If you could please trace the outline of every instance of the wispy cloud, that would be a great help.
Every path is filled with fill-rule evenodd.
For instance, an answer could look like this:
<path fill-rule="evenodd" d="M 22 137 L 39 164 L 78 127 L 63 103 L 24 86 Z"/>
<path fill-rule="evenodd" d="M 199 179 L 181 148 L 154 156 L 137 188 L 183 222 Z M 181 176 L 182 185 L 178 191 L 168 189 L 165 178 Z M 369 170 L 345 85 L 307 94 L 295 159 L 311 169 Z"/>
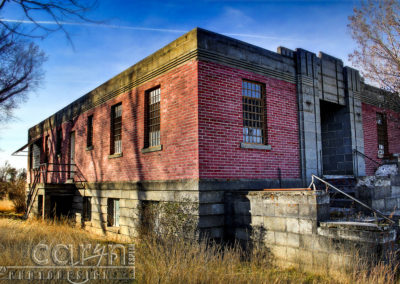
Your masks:
<path fill-rule="evenodd" d="M 0 19 L 1 22 L 21 24 L 29 24 L 50 25 L 54 25 L 77 26 L 82 26 L 102 28 L 121 29 L 143 31 L 150 31 L 170 33 L 180 33 L 180 34 L 188 32 L 187 30 L 171 29 L 158 28 L 146 27 L 130 26 L 122 25 L 106 24 L 98 23 L 87 23 L 67 22 L 59 21 L 61 22 L 51 21 L 38 21 L 34 22 L 26 20 L 6 19 Z M 300 39 L 286 38 L 271 36 L 255 34 L 239 33 L 229 33 L 219 32 L 228 36 L 233 36 L 253 38 L 266 39 L 275 39 L 293 41 L 303 41 Z"/>

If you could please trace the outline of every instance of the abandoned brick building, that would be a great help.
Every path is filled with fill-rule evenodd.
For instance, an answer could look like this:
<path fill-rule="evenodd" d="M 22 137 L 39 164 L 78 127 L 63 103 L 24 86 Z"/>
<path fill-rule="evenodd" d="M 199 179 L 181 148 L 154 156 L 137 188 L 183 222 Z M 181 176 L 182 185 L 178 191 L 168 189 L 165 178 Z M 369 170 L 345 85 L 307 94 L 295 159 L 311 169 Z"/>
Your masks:
<path fill-rule="evenodd" d="M 377 88 L 364 83 L 357 70 L 343 66 L 342 60 L 323 53 L 318 55 L 303 49 L 292 50 L 279 46 L 277 53 L 234 39 L 202 29 L 196 28 L 111 79 L 30 129 L 28 143 L 23 148 L 29 148 L 28 166 L 31 189 L 29 213 L 45 216 L 71 214 L 92 230 L 125 235 L 134 235 L 139 206 L 142 201 L 177 201 L 187 198 L 199 204 L 199 227 L 215 238 L 223 238 L 230 223 L 227 217 L 238 206 L 226 204 L 235 192 L 247 191 L 250 202 L 261 189 L 304 187 L 310 182 L 312 174 L 319 176 L 361 177 L 374 174 L 376 163 L 400 152 L 400 105 L 396 98 Z M 284 230 L 288 247 L 291 234 L 299 234 L 308 228 L 315 234 L 318 228 L 301 226 L 301 213 L 297 209 L 295 225 L 286 224 Z M 321 208 L 330 204 L 321 195 L 307 191 L 297 198 L 304 200 L 304 194 Z M 251 209 L 251 204 L 247 211 L 255 218 L 264 214 Z M 320 222 L 325 213 L 315 215 Z M 303 249 L 295 246 L 297 255 Z"/>

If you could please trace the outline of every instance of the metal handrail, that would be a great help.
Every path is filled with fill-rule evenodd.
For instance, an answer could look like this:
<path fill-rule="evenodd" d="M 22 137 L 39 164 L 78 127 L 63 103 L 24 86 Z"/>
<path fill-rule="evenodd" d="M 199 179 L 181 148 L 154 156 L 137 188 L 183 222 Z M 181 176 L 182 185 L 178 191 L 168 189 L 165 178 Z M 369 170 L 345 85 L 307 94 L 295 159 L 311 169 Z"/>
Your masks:
<path fill-rule="evenodd" d="M 358 154 L 364 157 L 365 158 L 366 158 L 373 162 L 379 166 L 381 166 L 384 164 L 379 162 L 378 162 L 368 156 L 361 152 L 356 149 L 353 149 L 353 152 L 356 154 Z"/>
<path fill-rule="evenodd" d="M 383 218 L 389 221 L 393 224 L 396 222 L 387 217 L 381 212 L 369 206 L 352 196 L 341 190 L 324 180 L 314 175 L 312 175 L 312 181 L 309 187 L 310 189 L 312 185 L 315 191 L 316 188 L 314 182 L 314 178 L 325 184 L 327 186 L 327 190 L 329 186 L 330 187 L 349 198 L 366 208 L 371 211 Z"/>

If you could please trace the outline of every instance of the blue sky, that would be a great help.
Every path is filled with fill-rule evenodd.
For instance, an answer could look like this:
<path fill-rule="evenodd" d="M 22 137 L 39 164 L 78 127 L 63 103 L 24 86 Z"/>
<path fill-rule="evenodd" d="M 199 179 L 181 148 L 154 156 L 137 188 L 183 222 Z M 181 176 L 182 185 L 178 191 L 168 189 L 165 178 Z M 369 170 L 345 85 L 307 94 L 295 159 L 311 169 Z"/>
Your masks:
<path fill-rule="evenodd" d="M 27 129 L 36 124 L 102 83 L 195 27 L 200 27 L 236 38 L 273 51 L 280 45 L 293 49 L 300 47 L 317 53 L 321 51 L 342 59 L 346 65 L 351 65 L 347 59 L 348 54 L 354 49 L 355 45 L 347 29 L 348 19 L 355 5 L 359 5 L 359 1 L 352 0 L 332 1 L 328 0 L 324 1 L 311 0 L 295 1 L 286 0 L 278 1 L 259 0 L 247 1 L 219 1 L 215 0 L 203 1 L 106 1 L 99 0 L 98 8 L 89 14 L 90 18 L 103 21 L 101 25 L 67 25 L 66 28 L 72 38 L 74 49 L 61 32 L 54 33 L 45 39 L 35 41 L 48 56 L 48 61 L 43 65 L 46 75 L 41 87 L 34 93 L 30 94 L 29 99 L 14 112 L 15 119 L 6 124 L 0 125 L 0 166 L 7 160 L 14 166 L 20 168 L 26 166 L 26 157 L 12 157 L 11 153 L 27 142 Z M 5 8 L 0 15 L 1 19 L 22 19 L 13 10 Z"/>

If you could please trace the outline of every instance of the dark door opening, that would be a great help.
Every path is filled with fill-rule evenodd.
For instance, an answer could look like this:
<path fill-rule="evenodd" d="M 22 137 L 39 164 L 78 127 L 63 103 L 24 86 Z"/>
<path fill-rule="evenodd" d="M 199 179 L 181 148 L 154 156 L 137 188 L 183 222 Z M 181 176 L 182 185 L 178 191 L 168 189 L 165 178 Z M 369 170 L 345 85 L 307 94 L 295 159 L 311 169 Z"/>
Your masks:
<path fill-rule="evenodd" d="M 64 218 L 68 218 L 72 217 L 72 200 L 73 196 L 65 195 L 52 195 L 50 199 L 50 213 L 51 217 L 57 219 Z"/>
<path fill-rule="evenodd" d="M 351 135 L 350 115 L 344 106 L 332 103 L 321 101 L 320 104 L 321 123 L 322 155 L 323 175 L 353 175 L 353 161 Z"/>

